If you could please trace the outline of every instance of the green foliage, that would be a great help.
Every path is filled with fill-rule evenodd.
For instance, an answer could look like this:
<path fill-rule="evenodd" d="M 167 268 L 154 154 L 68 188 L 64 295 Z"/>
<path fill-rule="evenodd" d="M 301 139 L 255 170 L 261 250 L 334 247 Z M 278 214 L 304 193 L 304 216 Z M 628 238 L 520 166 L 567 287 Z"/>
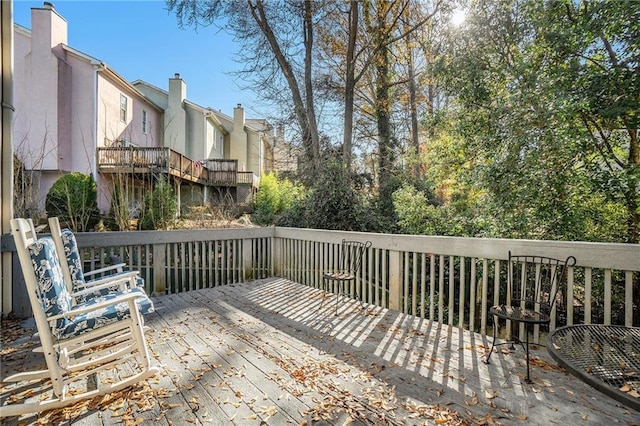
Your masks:
<path fill-rule="evenodd" d="M 57 217 L 75 232 L 83 232 L 91 230 L 99 220 L 99 214 L 97 206 L 97 190 L 96 183 L 92 176 L 83 174 L 78 172 L 73 172 L 63 176 L 56 181 L 47 194 L 45 206 L 48 216 L 53 217 Z"/>
<path fill-rule="evenodd" d="M 376 215 L 363 197 L 355 191 L 342 166 L 336 162 L 327 162 L 324 169 L 319 173 L 305 201 L 305 226 L 310 228 L 358 231 L 365 231 L 372 229 L 372 223 Z"/>
<path fill-rule="evenodd" d="M 505 8 L 500 2 L 480 1 L 469 12 L 470 18 L 452 41 L 457 45 L 452 54 L 442 56 L 440 76 L 457 103 L 451 113 L 452 131 L 460 134 L 460 142 L 454 142 L 455 150 L 437 154 L 448 158 L 460 152 L 464 160 L 471 159 L 473 163 L 454 162 L 455 189 L 452 200 L 458 195 L 468 207 L 481 207 L 473 210 L 462 207 L 468 220 L 477 211 L 490 221 L 472 221 L 491 236 L 542 239 L 621 241 L 635 242 L 638 238 L 640 185 L 635 172 L 640 166 L 640 157 L 631 154 L 638 151 L 637 113 L 640 109 L 640 81 L 632 70 L 638 58 L 637 2 L 567 2 L 521 2 L 517 7 Z M 441 184 L 444 173 L 432 180 Z M 625 236 L 620 225 L 628 224 Z"/>
<path fill-rule="evenodd" d="M 151 230 L 168 229 L 170 225 L 174 222 L 178 211 L 177 199 L 172 188 L 171 184 L 162 177 L 160 177 L 157 182 L 153 190 L 145 196 L 140 223 L 140 228 L 144 230 Z"/>
<path fill-rule="evenodd" d="M 401 188 L 395 191 L 392 197 L 395 211 L 398 218 L 399 233 L 410 234 L 430 234 L 429 229 L 434 225 L 429 221 L 430 211 L 434 206 L 430 205 L 425 194 L 417 190 L 412 186 L 408 185 Z"/>
<path fill-rule="evenodd" d="M 304 188 L 293 183 L 288 179 L 279 179 L 278 175 L 274 173 L 269 173 L 262 176 L 260 182 L 260 186 L 254 202 L 254 212 L 252 216 L 253 221 L 261 225 L 271 225 L 277 222 L 280 216 L 286 211 L 290 209 L 297 204 L 304 194 Z"/>

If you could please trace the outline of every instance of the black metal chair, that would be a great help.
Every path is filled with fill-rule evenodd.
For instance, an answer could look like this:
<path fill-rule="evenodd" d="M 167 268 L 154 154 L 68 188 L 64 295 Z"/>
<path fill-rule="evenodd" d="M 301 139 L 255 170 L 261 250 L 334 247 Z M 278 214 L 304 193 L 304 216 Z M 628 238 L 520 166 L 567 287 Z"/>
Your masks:
<path fill-rule="evenodd" d="M 333 281 L 337 284 L 337 289 L 335 289 L 336 297 L 336 315 L 338 314 L 339 300 L 341 294 L 344 294 L 345 287 L 345 283 L 355 282 L 361 267 L 365 252 L 373 244 L 369 241 L 365 242 L 342 240 L 340 248 L 340 256 L 338 265 L 336 269 L 332 271 L 323 273 L 323 288 L 326 292 L 329 283 Z M 362 307 L 363 307 L 361 298 L 356 288 L 355 294 Z"/>
<path fill-rule="evenodd" d="M 511 345 L 510 349 L 515 349 L 513 343 L 520 343 L 526 352 L 527 368 L 526 382 L 531 384 L 529 362 L 529 336 L 534 325 L 548 325 L 551 319 L 550 315 L 558 298 L 562 297 L 560 290 L 567 267 L 573 267 L 576 263 L 575 257 L 569 256 L 564 260 L 543 256 L 521 255 L 513 255 L 509 251 L 507 290 L 507 303 L 490 307 L 489 312 L 493 317 L 493 340 L 491 348 L 486 358 L 485 363 L 489 364 L 490 358 L 496 345 L 507 344 Z M 518 336 L 509 336 L 506 342 L 496 344 L 496 340 L 498 336 L 499 318 L 512 322 L 512 327 L 519 327 L 520 323 L 524 324 L 526 339 L 523 343 Z"/>

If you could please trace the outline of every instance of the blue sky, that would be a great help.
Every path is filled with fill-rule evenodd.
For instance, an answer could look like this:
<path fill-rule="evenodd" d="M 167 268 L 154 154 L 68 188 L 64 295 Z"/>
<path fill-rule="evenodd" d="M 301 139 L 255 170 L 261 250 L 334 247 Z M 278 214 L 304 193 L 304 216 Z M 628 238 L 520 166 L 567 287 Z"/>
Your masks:
<path fill-rule="evenodd" d="M 231 36 L 212 27 L 201 27 L 196 31 L 192 28 L 180 29 L 174 14 L 167 11 L 164 1 L 157 0 L 135 1 L 84 1 L 80 0 L 70 1 L 52 0 L 56 10 L 68 22 L 68 45 L 105 62 L 130 82 L 139 79 L 146 81 L 164 90 L 168 90 L 168 79 L 178 72 L 187 84 L 187 99 L 202 106 L 219 110 L 228 115 L 232 115 L 234 107 L 240 102 L 246 108 L 248 117 L 257 118 L 264 116 L 250 91 L 240 91 L 234 77 L 226 73 L 241 67 L 233 59 L 237 48 Z M 30 11 L 32 7 L 42 7 L 43 1 L 14 0 L 14 22 L 31 29 Z"/>

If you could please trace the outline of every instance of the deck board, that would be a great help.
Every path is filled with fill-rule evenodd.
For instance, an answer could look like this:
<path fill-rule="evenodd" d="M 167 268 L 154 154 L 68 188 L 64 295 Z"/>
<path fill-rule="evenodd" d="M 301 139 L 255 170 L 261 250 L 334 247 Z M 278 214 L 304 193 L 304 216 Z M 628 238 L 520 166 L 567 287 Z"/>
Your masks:
<path fill-rule="evenodd" d="M 531 352 L 536 361 L 530 370 L 534 385 L 524 384 L 525 367 L 523 350 L 494 354 L 490 366 L 481 361 L 490 341 L 478 334 L 392 311 L 368 306 L 364 310 L 352 299 L 341 298 L 339 314 L 335 315 L 336 296 L 283 279 L 271 278 L 242 284 L 229 285 L 154 298 L 156 312 L 146 317 L 147 335 L 152 356 L 164 369 L 161 374 L 128 391 L 125 406 L 115 398 L 100 405 L 95 401 L 65 414 L 71 424 L 111 425 L 132 416 L 145 424 L 227 424 L 250 425 L 343 424 L 352 420 L 357 424 L 445 424 L 626 424 L 640 424 L 640 413 L 626 408 L 559 369 L 542 346 Z M 3 347 L 2 377 L 41 361 L 41 356 L 30 351 L 36 343 L 25 336 L 17 342 L 18 352 L 7 354 Z M 38 416 L 25 416 L 6 420 L 6 424 L 29 424 L 38 422 Z M 44 413 L 58 421 L 63 414 Z M 3 398 L 10 392 L 9 387 L 3 387 Z"/>

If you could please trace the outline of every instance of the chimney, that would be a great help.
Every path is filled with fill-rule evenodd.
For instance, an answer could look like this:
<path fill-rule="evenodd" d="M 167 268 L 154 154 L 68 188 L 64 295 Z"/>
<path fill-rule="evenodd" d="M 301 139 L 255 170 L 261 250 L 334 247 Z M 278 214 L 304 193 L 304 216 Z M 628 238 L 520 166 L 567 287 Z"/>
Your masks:
<path fill-rule="evenodd" d="M 185 81 L 181 79 L 180 73 L 175 73 L 173 78 L 169 78 L 169 104 L 181 104 L 186 98 L 186 85 Z"/>
<path fill-rule="evenodd" d="M 245 124 L 245 115 L 244 110 L 241 104 L 239 102 L 236 107 L 234 109 L 234 130 L 243 131 Z"/>
<path fill-rule="evenodd" d="M 49 51 L 59 45 L 68 43 L 68 38 L 67 21 L 55 11 L 54 3 L 44 2 L 43 7 L 31 9 L 32 43 L 32 50 Z"/>

